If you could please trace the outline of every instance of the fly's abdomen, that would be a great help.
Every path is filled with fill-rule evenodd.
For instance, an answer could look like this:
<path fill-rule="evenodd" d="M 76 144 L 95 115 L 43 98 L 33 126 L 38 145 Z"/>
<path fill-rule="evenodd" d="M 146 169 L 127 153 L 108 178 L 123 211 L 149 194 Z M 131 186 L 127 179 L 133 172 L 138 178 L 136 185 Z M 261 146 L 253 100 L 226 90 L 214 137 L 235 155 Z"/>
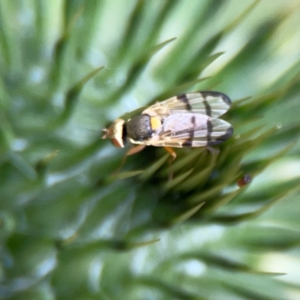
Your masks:
<path fill-rule="evenodd" d="M 200 130 L 206 130 L 207 128 L 207 123 L 209 119 L 209 117 L 205 115 L 200 114 L 196 114 L 186 113 L 185 114 L 179 113 L 180 114 L 176 114 L 168 116 L 165 120 L 163 126 L 163 131 L 167 132 L 168 131 L 172 132 L 173 133 L 184 132 Z"/>

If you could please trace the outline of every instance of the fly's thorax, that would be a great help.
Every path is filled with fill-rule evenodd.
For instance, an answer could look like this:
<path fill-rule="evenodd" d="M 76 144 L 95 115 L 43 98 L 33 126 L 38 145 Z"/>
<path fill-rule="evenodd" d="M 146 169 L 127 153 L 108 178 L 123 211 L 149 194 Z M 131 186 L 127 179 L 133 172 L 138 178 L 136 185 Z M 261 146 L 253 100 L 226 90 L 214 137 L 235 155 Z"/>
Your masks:
<path fill-rule="evenodd" d="M 157 128 L 159 128 L 162 124 L 160 119 L 156 117 L 152 117 L 147 114 L 143 114 L 135 116 L 134 117 L 128 120 L 126 124 L 126 128 L 127 136 L 131 139 L 135 141 L 144 141 L 150 139 Z"/>
<path fill-rule="evenodd" d="M 125 130 L 125 125 L 124 127 L 125 121 L 121 119 L 116 119 L 113 124 L 108 127 L 107 129 L 103 129 L 104 135 L 101 137 L 104 139 L 109 138 L 114 146 L 118 147 L 119 148 L 123 148 L 124 146 L 124 142 L 126 137 Z"/>

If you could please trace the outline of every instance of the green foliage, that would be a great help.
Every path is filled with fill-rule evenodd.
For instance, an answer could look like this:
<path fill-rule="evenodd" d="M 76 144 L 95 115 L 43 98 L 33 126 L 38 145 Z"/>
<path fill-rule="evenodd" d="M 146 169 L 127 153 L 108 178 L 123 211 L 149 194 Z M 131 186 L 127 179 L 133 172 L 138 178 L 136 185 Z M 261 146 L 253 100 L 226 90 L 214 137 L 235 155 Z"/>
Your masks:
<path fill-rule="evenodd" d="M 299 160 L 299 99 L 300 93 L 298 24 L 300 8 L 296 0 L 284 2 L 256 1 L 147 1 L 143 0 L 11 1 L 0 1 L 0 222 L 1 229 L 0 298 L 7 299 L 295 299 L 300 296 L 299 275 Z M 218 90 L 230 96 L 234 103 L 225 117 L 235 128 L 235 136 L 215 149 L 176 149 L 177 159 L 170 164 L 170 157 L 163 149 L 150 147 L 128 159 L 120 172 L 115 174 L 127 149 L 116 149 L 106 140 L 101 140 L 101 129 L 120 116 L 127 116 L 154 102 L 184 92 L 199 90 Z M 254 177 L 250 184 L 240 187 L 236 184 L 245 174 Z"/>

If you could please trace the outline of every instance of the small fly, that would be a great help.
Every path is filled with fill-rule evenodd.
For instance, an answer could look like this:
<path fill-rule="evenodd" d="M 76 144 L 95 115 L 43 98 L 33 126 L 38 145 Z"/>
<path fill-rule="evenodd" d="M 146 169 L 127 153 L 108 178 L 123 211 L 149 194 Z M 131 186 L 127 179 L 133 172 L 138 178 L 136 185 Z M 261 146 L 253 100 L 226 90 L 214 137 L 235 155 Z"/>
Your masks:
<path fill-rule="evenodd" d="M 140 151 L 146 146 L 164 147 L 175 159 L 176 155 L 172 148 L 215 146 L 222 143 L 231 137 L 233 133 L 233 128 L 230 123 L 218 118 L 226 112 L 231 106 L 231 101 L 229 97 L 219 92 L 209 91 L 203 92 L 188 93 L 173 97 L 161 102 L 158 102 L 144 110 L 141 114 L 134 116 L 128 120 L 120 119 L 115 120 L 113 124 L 106 129 L 103 129 L 104 134 L 103 139 L 109 138 L 116 147 L 123 148 L 127 140 L 131 143 L 139 146 L 130 149 L 126 156 L 131 155 Z"/>

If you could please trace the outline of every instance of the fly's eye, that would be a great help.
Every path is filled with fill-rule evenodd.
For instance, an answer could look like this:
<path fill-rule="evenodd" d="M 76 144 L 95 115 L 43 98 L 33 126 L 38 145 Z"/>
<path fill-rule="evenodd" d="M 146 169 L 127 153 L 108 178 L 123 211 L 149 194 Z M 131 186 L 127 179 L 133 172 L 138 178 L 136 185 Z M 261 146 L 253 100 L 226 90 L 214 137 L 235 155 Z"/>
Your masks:
<path fill-rule="evenodd" d="M 112 138 L 111 141 L 114 146 L 118 148 L 123 148 L 124 147 L 123 143 L 120 143 L 120 141 L 118 139 Z"/>

